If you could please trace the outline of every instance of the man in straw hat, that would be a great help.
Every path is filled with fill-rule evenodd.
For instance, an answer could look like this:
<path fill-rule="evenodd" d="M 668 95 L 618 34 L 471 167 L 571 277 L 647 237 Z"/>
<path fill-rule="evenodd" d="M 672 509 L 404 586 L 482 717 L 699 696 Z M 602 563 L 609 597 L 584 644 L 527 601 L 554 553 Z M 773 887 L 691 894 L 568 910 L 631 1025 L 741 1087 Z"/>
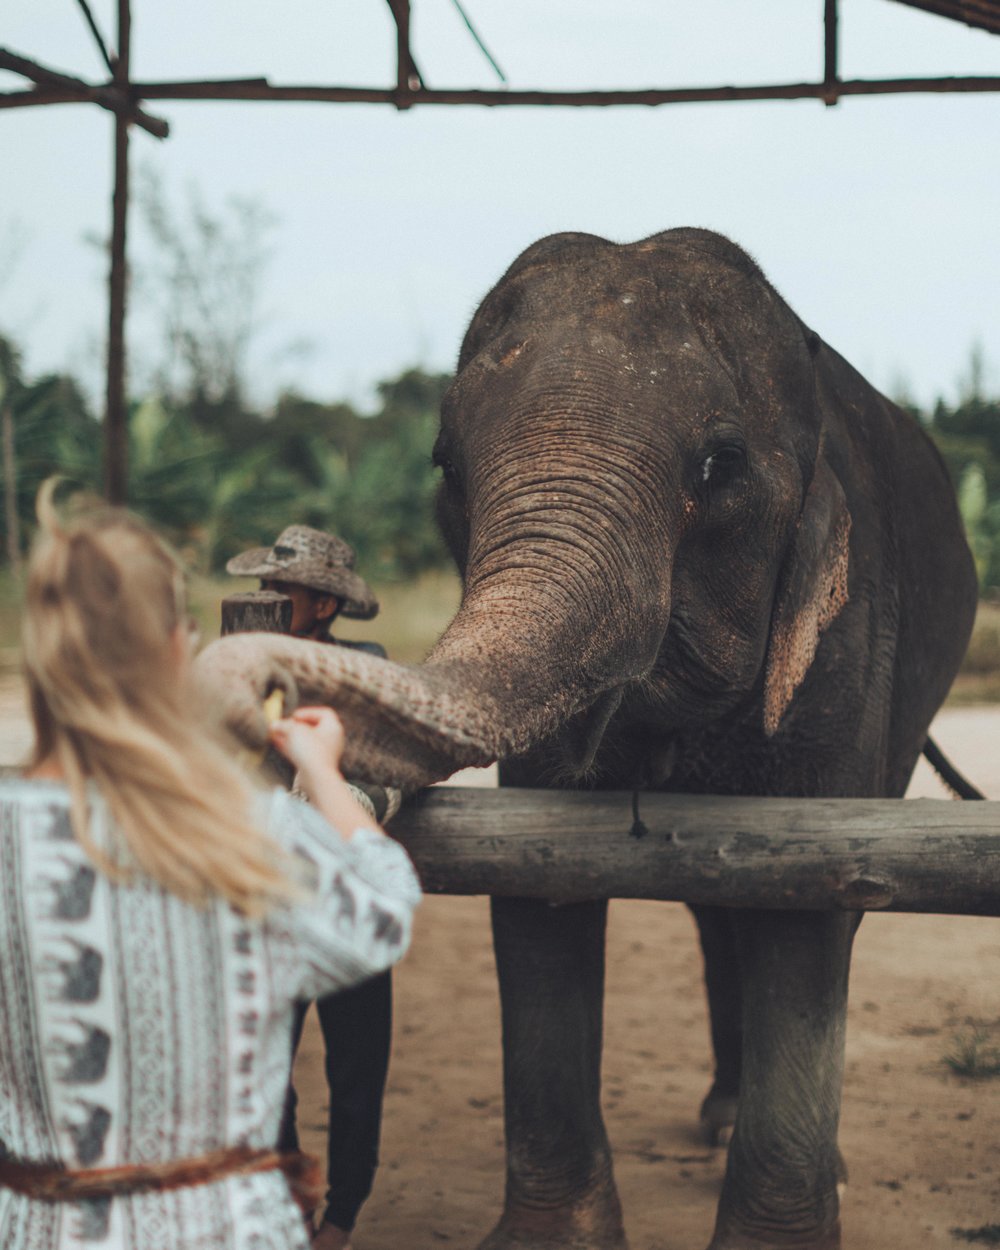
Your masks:
<path fill-rule="evenodd" d="M 273 546 L 252 549 L 231 559 L 226 567 L 229 574 L 261 578 L 261 588 L 289 595 L 293 604 L 292 635 L 318 641 L 337 641 L 330 638 L 329 631 L 337 615 L 369 621 L 379 612 L 378 601 L 365 581 L 354 571 L 355 553 L 347 543 L 335 535 L 301 525 L 292 525 L 283 530 Z M 340 645 L 363 649 L 384 657 L 386 652 L 376 643 L 339 642 Z"/>
<path fill-rule="evenodd" d="M 327 1205 L 312 1244 L 318 1250 L 347 1250 L 358 1212 L 371 1190 L 378 1159 L 382 1105 L 391 1041 L 391 980 L 388 972 L 362 984 L 317 1001 L 317 1012 L 324 1038 L 326 1076 L 329 1089 Z M 301 525 L 284 528 L 273 546 L 253 549 L 231 559 L 225 568 L 232 575 L 259 577 L 261 588 L 286 594 L 293 603 L 291 634 L 309 640 L 360 649 L 384 657 L 386 652 L 378 643 L 338 640 L 329 633 L 338 616 L 367 620 L 376 616 L 380 605 L 370 588 L 354 570 L 355 552 L 340 537 Z M 397 793 L 354 783 L 360 801 L 371 808 L 374 819 L 385 821 L 399 804 Z M 297 1098 L 290 1084 L 278 1146 L 283 1151 L 298 1150 L 295 1114 Z M 307 1007 L 302 1005 L 293 1029 L 293 1050 L 298 1048 Z"/>

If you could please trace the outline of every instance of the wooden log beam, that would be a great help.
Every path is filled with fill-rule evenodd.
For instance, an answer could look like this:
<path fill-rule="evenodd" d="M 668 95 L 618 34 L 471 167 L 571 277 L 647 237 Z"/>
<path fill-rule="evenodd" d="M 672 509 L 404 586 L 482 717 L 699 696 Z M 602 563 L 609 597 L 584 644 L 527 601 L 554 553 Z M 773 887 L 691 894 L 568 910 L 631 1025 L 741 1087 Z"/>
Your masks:
<path fill-rule="evenodd" d="M 16 53 L 5 47 L 0 47 L 0 68 L 17 74 L 36 84 L 57 87 L 64 87 L 69 90 L 77 90 L 89 86 L 83 80 L 45 66 L 40 63 Z"/>
<path fill-rule="evenodd" d="M 416 65 L 410 44 L 410 23 L 411 17 L 410 0 L 387 0 L 397 30 L 397 80 L 396 93 L 401 97 L 407 97 L 422 87 L 422 77 Z"/>
<path fill-rule="evenodd" d="M 562 902 L 608 897 L 673 900 L 729 907 L 814 910 L 833 909 L 1000 915 L 1000 804 L 919 800 L 785 799 L 642 794 L 639 799 L 644 835 L 634 836 L 631 793 L 435 787 L 407 802 L 391 824 L 392 834 L 408 847 L 428 893 L 533 897 Z"/>
<path fill-rule="evenodd" d="M 5 93 L 0 96 L 0 107 L 27 107 L 58 103 L 95 103 L 114 113 L 127 112 L 130 121 L 160 139 L 166 138 L 170 132 L 168 123 L 137 108 L 127 91 L 123 92 L 118 85 L 92 85 L 78 78 L 54 70 L 0 46 L 0 68 L 16 73 L 36 84 L 33 91 Z"/>
<path fill-rule="evenodd" d="M 661 106 L 670 104 L 815 99 L 826 102 L 831 90 L 825 83 L 782 84 L 767 86 L 587 91 L 422 89 L 406 94 L 397 89 L 341 86 L 273 86 L 262 79 L 231 81 L 131 83 L 131 99 L 148 99 L 386 104 L 393 107 L 477 105 L 486 107 L 525 106 L 578 107 Z M 846 80 L 836 83 L 836 97 L 906 94 L 1000 93 L 1000 76 L 917 78 L 890 80 Z M 0 109 L 92 102 L 113 108 L 105 99 L 106 89 L 87 87 L 72 91 L 59 87 L 40 87 L 33 91 L 0 93 Z M 163 138 L 167 132 L 167 123 L 137 112 L 134 123 Z"/>
<path fill-rule="evenodd" d="M 124 110 L 115 113 L 112 209 L 108 287 L 109 294 L 106 393 L 104 431 L 104 474 L 105 494 L 110 504 L 121 505 L 127 500 L 128 452 L 126 349 L 125 329 L 128 290 L 127 271 L 127 233 L 129 198 L 129 116 Z M 118 47 L 115 59 L 115 84 L 122 96 L 127 95 L 129 84 L 131 18 L 128 0 L 118 0 Z"/>
<path fill-rule="evenodd" d="M 899 0 L 902 3 L 954 21 L 963 22 L 971 28 L 984 30 L 996 34 L 1000 33 L 1000 13 L 994 0 Z"/>
<path fill-rule="evenodd" d="M 824 102 L 829 106 L 836 105 L 839 95 L 838 76 L 839 72 L 838 61 L 839 41 L 838 34 L 838 0 L 825 0 L 824 25 L 824 85 L 827 89 L 827 93 L 824 97 Z"/>
<path fill-rule="evenodd" d="M 132 82 L 134 99 L 204 99 L 388 104 L 398 108 L 400 101 L 407 105 L 450 105 L 467 104 L 491 107 L 536 105 L 606 107 L 624 105 L 658 106 L 663 104 L 800 99 L 825 99 L 829 90 L 825 83 L 808 83 L 694 88 L 578 91 L 445 89 L 423 88 L 405 96 L 396 88 L 371 88 L 344 86 L 275 86 L 263 80 L 222 81 L 194 82 Z M 975 93 L 1000 91 L 1000 76 L 980 76 L 837 81 L 838 96 L 928 93 Z"/>

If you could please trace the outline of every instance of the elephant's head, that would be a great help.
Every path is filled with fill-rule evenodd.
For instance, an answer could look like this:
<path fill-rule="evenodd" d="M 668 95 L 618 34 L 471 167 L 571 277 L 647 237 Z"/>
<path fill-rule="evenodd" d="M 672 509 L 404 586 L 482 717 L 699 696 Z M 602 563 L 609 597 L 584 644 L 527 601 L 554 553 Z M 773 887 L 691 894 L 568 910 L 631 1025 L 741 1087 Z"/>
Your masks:
<path fill-rule="evenodd" d="M 552 236 L 526 249 L 484 300 L 465 337 L 454 382 L 445 398 L 435 458 L 443 473 L 438 516 L 465 583 L 461 609 L 424 664 L 416 669 L 281 639 L 271 643 L 311 696 L 327 697 L 346 714 L 357 744 L 347 765 L 374 779 L 417 784 L 466 765 L 539 749 L 555 775 L 578 778 L 626 749 L 614 726 L 630 725 L 632 751 L 644 723 L 678 731 L 734 714 L 753 715 L 763 734 L 774 735 L 813 657 L 821 631 L 845 602 L 849 517 L 843 491 L 826 454 L 814 372 L 816 341 L 740 249 L 710 232 L 677 229 L 628 246 L 577 233 Z M 214 645 L 244 647 L 265 645 L 243 638 Z"/>

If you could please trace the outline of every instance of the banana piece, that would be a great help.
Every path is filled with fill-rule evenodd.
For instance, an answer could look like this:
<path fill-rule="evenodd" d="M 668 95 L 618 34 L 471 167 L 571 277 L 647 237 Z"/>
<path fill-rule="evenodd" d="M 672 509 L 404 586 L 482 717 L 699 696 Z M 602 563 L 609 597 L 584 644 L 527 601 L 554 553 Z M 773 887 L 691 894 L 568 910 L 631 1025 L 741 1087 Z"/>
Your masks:
<path fill-rule="evenodd" d="M 280 688 L 276 688 L 272 693 L 265 698 L 262 704 L 262 712 L 269 727 L 284 716 L 284 693 Z M 260 768 L 266 758 L 269 748 L 267 744 L 257 752 L 244 747 L 239 749 L 237 753 L 237 761 L 242 768 L 252 772 Z"/>
<path fill-rule="evenodd" d="M 271 725 L 284 716 L 284 693 L 280 688 L 276 688 L 271 694 L 266 697 L 263 703 L 263 712 L 268 725 Z"/>

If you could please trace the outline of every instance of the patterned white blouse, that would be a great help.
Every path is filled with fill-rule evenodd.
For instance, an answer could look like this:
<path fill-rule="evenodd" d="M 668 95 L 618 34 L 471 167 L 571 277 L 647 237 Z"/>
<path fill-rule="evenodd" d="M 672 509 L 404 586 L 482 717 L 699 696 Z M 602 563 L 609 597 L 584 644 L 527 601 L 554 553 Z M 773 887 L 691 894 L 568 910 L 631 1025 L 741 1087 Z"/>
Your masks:
<path fill-rule="evenodd" d="M 95 869 L 71 834 L 68 793 L 60 782 L 0 781 L 0 1155 L 82 1169 L 185 1159 L 239 1144 L 258 1149 L 274 1147 L 289 1074 L 292 1003 L 354 984 L 391 966 L 407 949 L 420 888 L 406 853 L 396 842 L 362 828 L 346 843 L 308 806 L 279 791 L 261 799 L 267 831 L 307 863 L 317 889 L 309 902 L 275 911 L 263 921 L 249 921 L 221 902 L 202 908 L 192 907 L 148 880 L 116 885 Z M 44 1203 L 0 1188 L 0 1248 L 15 1250 L 306 1250 L 304 1223 L 280 1171 L 229 1177 L 199 1186 L 74 1203 Z M 97 844 L 112 847 L 115 834 L 99 794 L 93 790 L 91 826 Z"/>

